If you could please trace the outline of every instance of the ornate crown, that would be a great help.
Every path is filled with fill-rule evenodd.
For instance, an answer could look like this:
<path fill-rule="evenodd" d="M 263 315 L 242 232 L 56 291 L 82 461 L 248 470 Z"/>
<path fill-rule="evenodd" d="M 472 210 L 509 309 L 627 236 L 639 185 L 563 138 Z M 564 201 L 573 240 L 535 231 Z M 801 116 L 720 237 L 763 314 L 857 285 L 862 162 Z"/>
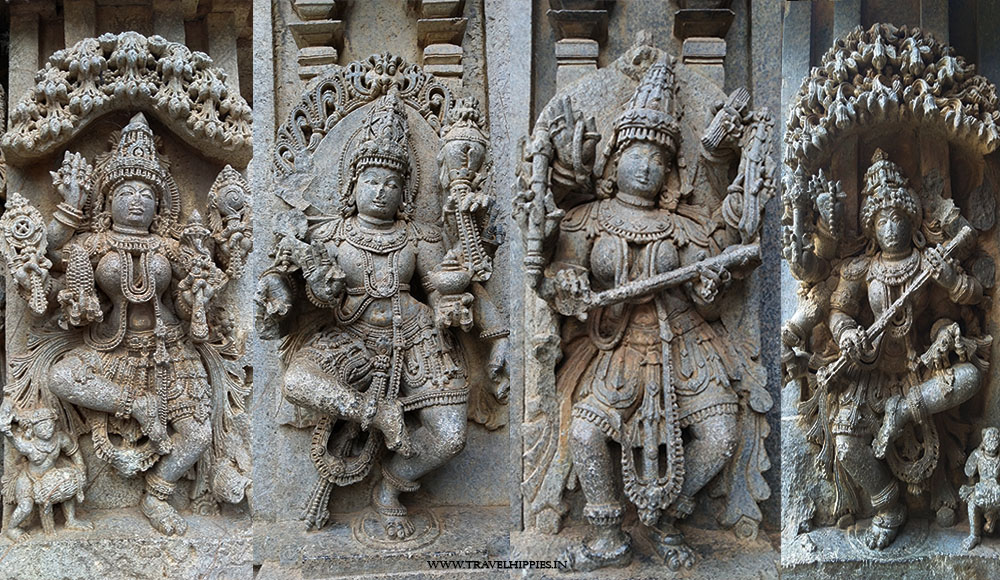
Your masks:
<path fill-rule="evenodd" d="M 864 197 L 861 220 L 864 231 L 872 231 L 875 218 L 880 211 L 890 208 L 896 208 L 906 212 L 914 226 L 919 226 L 922 214 L 919 202 L 910 190 L 908 182 L 898 165 L 888 160 L 887 153 L 877 148 L 872 158 L 872 164 L 865 173 L 865 183 L 862 193 Z"/>
<path fill-rule="evenodd" d="M 100 191 L 106 197 L 115 186 L 124 181 L 131 179 L 140 179 L 155 188 L 162 196 L 167 174 L 158 156 L 153 133 L 144 115 L 140 113 L 135 115 L 121 133 L 119 141 L 110 159 L 105 167 Z"/>
<path fill-rule="evenodd" d="M 615 122 L 614 139 L 616 147 L 623 148 L 633 141 L 651 142 L 666 148 L 672 152 L 676 152 L 680 139 L 680 127 L 673 115 L 673 103 L 674 75 L 666 58 L 661 58 L 649 68 L 629 102 L 624 113 Z"/>
<path fill-rule="evenodd" d="M 393 92 L 378 99 L 369 113 L 364 125 L 365 138 L 356 151 L 353 162 L 355 176 L 365 168 L 374 166 L 394 169 L 404 175 L 408 173 L 409 165 L 407 120 L 398 96 Z"/>

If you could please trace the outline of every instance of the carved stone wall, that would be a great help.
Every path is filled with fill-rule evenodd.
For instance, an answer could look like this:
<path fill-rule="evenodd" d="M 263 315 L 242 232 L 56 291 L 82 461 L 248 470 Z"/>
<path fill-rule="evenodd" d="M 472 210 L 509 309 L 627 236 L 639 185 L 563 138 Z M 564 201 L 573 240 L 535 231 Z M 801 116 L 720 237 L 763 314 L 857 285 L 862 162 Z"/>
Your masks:
<path fill-rule="evenodd" d="M 139 2 L 128 4 L 70 0 L 4 6 L 12 31 L 4 69 L 7 132 L 2 146 L 12 210 L 5 222 L 5 273 L 11 295 L 6 313 L 8 369 L 4 398 L 4 533 L 19 540 L 8 547 L 1 577 L 155 577 L 167 575 L 246 578 L 251 572 L 249 485 L 252 469 L 247 406 L 252 377 L 244 351 L 252 321 L 238 305 L 248 303 L 254 285 L 244 283 L 243 265 L 252 246 L 250 192 L 242 172 L 251 158 L 250 9 L 242 2 Z M 159 282 L 163 302 L 144 316 L 145 298 L 127 293 L 123 307 L 109 310 L 118 298 L 90 270 L 123 243 L 110 195 L 125 195 L 117 183 L 148 184 L 157 214 L 155 232 L 139 231 L 124 255 L 137 255 L 135 281 L 141 286 L 151 281 L 146 260 L 166 260 L 175 270 Z M 109 400 L 91 389 L 71 396 L 60 389 L 59 365 L 75 369 L 83 382 L 117 385 L 121 392 L 119 415 L 103 405 Z M 119 346 L 80 347 L 81 337 L 99 326 L 102 307 L 105 314 L 125 313 Z M 49 260 L 30 235 L 48 237 L 48 249 L 83 259 Z M 142 350 L 142 317 L 155 326 L 148 352 Z M 34 260 L 42 269 L 17 281 L 23 259 Z M 137 376 L 147 355 L 158 370 L 143 383 Z M 105 363 L 83 369 L 74 356 L 103 356 Z M 160 401 L 150 404 L 162 418 L 152 422 L 140 407 L 143 399 Z M 42 502 L 46 487 L 60 481 L 61 490 Z M 64 220 L 46 235 L 46 224 L 53 218 Z M 181 400 L 191 402 L 190 411 L 181 411 Z M 79 294 L 56 296 L 68 287 Z M 82 521 L 73 522 L 67 504 Z"/>
<path fill-rule="evenodd" d="M 508 409 L 486 391 L 493 382 L 488 371 L 495 342 L 509 331 L 482 326 L 493 314 L 480 314 L 475 304 L 494 302 L 504 316 L 509 272 L 505 242 L 506 188 L 498 169 L 506 162 L 494 152 L 507 138 L 494 132 L 492 115 L 501 102 L 487 92 L 487 57 L 483 50 L 487 4 L 482 2 L 337 3 L 336 19 L 343 35 L 336 62 L 302 71 L 303 50 L 295 35 L 303 13 L 297 2 L 264 3 L 268 22 L 259 21 L 257 30 L 275 31 L 274 39 L 260 42 L 274 47 L 266 66 L 259 61 L 258 79 L 274 79 L 272 97 L 257 117 L 265 117 L 251 172 L 263 208 L 258 228 L 280 234 L 287 228 L 279 214 L 305 210 L 304 215 L 340 215 L 341 201 L 352 181 L 352 158 L 362 143 L 368 113 L 385 105 L 382 99 L 398 97 L 408 135 L 409 178 L 413 191 L 413 223 L 432 237 L 444 225 L 444 246 L 457 248 L 463 227 L 472 227 L 492 262 L 492 272 L 475 276 L 474 329 L 441 330 L 456 340 L 464 358 L 458 363 L 469 382 L 468 416 L 447 429 L 459 428 L 466 433 L 462 452 L 418 480 L 420 490 L 400 497 L 415 530 L 404 529 L 396 543 L 373 506 L 372 486 L 381 486 L 394 450 L 377 449 L 380 459 L 368 476 L 353 483 L 330 484 L 327 499 L 316 495 L 317 464 L 310 454 L 310 442 L 317 437 L 306 407 L 288 402 L 286 380 L 298 367 L 293 354 L 279 360 L 280 340 L 260 340 L 255 347 L 255 442 L 264 451 L 255 459 L 255 527 L 261 540 L 255 558 L 269 572 L 280 575 L 281 566 L 339 574 L 421 570 L 425 563 L 410 559 L 419 554 L 460 552 L 481 559 L 504 553 L 510 518 L 510 490 L 517 478 L 508 461 Z M 458 214 L 444 212 L 455 170 L 467 172 L 473 193 L 493 199 L 488 209 L 474 210 L 471 221 L 450 230 Z M 477 148 L 480 166 L 448 169 L 449 157 L 445 144 L 456 138 Z M 268 233 L 268 249 L 254 258 L 253 269 L 257 276 L 273 271 L 277 238 Z M 425 297 L 427 280 L 414 275 L 403 292 L 432 307 L 437 299 Z M 309 532 L 301 519 L 314 505 L 323 518 L 311 521 L 321 530 Z M 417 409 L 407 413 L 410 434 L 420 426 Z M 295 311 L 286 318 L 289 329 L 308 320 Z M 333 311 L 320 309 L 318 316 L 332 322 Z"/>
<path fill-rule="evenodd" d="M 956 268 L 991 295 L 995 259 L 995 86 L 998 63 L 990 32 L 997 17 L 971 4 L 913 0 L 907 3 L 863 2 L 789 4 L 784 21 L 782 105 L 785 111 L 785 257 L 782 282 L 786 381 L 783 399 L 782 561 L 788 577 L 807 577 L 820 571 L 833 577 L 851 577 L 860 563 L 877 574 L 901 573 L 922 578 L 963 573 L 988 576 L 997 572 L 989 534 L 983 535 L 984 546 L 967 551 L 962 544 L 970 535 L 968 500 L 960 488 L 977 480 L 974 457 L 988 427 L 997 425 L 995 372 L 987 370 L 973 392 L 956 398 L 945 412 L 932 403 L 921 427 L 898 420 L 907 403 L 878 411 L 880 426 L 866 452 L 885 459 L 894 477 L 902 477 L 898 503 L 860 491 L 871 480 L 851 475 L 851 466 L 831 457 L 846 441 L 831 409 L 843 408 L 847 399 L 824 398 L 825 384 L 838 393 L 843 380 L 823 369 L 844 352 L 836 341 L 815 361 L 802 367 L 804 352 L 820 352 L 824 329 L 798 344 L 795 330 L 812 318 L 842 338 L 844 330 L 837 297 L 865 258 L 855 258 L 853 271 L 843 257 L 880 255 L 877 244 L 864 251 L 846 240 L 865 238 L 865 212 L 879 183 L 905 183 L 919 207 L 917 222 L 922 231 L 939 231 L 918 247 L 953 247 Z M 948 301 L 962 303 L 962 336 L 987 336 L 996 333 L 994 305 L 956 296 L 918 313 L 914 329 L 935 321 Z M 933 478 L 923 479 L 898 460 L 901 445 L 938 440 L 940 456 Z M 936 334 L 932 331 L 912 344 L 918 357 Z M 981 348 L 979 362 L 994 360 L 996 345 Z M 909 514 L 905 526 L 887 515 L 893 510 Z M 964 227 L 968 227 L 968 245 L 951 241 Z M 794 256 L 823 256 L 811 266 Z M 823 435 L 824 417 L 831 417 L 832 430 Z M 877 177 L 879 166 L 899 177 Z M 817 410 L 811 403 L 835 401 Z M 810 51 L 795 51 L 792 46 L 810 46 Z M 912 372 L 929 374 L 918 363 Z M 801 254 L 798 239 L 810 249 Z M 829 230 L 827 218 L 840 225 Z M 798 210 L 813 211 L 811 220 Z M 958 357 L 945 366 L 963 364 Z"/>

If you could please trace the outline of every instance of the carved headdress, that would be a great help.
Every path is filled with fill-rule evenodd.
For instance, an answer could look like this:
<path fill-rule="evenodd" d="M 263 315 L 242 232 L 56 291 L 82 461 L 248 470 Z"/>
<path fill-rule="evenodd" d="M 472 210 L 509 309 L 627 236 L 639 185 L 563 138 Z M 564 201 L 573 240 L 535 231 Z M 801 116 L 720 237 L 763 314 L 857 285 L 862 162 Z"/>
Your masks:
<path fill-rule="evenodd" d="M 355 176 L 366 168 L 374 166 L 394 169 L 405 176 L 409 169 L 408 134 L 407 121 L 398 97 L 394 92 L 378 99 L 368 115 L 363 128 L 365 137 L 355 153 L 352 164 Z"/>
<path fill-rule="evenodd" d="M 680 127 L 674 116 L 674 74 L 665 56 L 656 62 L 647 71 L 624 111 L 615 122 L 614 134 L 608 148 L 622 150 L 629 144 L 636 141 L 651 142 L 667 149 L 672 153 L 676 153 L 680 142 Z"/>
<path fill-rule="evenodd" d="M 862 230 L 870 234 L 874 229 L 874 222 L 878 213 L 884 209 L 895 208 L 904 211 L 908 216 L 915 230 L 920 226 L 922 214 L 920 203 L 911 190 L 907 181 L 898 165 L 888 160 L 887 153 L 877 148 L 872 159 L 872 164 L 866 172 L 863 192 L 864 200 L 861 215 Z"/>
<path fill-rule="evenodd" d="M 104 169 L 100 190 L 101 194 L 106 197 L 115 186 L 128 179 L 140 179 L 155 188 L 162 196 L 167 172 L 161 163 L 157 152 L 153 133 L 144 115 L 140 113 L 133 117 L 129 123 L 121 132 L 120 139 Z"/>

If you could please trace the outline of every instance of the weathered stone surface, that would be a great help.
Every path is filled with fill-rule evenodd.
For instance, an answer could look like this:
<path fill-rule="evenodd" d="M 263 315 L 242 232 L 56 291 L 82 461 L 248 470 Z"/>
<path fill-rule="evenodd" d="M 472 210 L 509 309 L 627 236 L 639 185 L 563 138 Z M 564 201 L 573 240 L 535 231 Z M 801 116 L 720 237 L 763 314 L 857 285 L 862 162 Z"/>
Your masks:
<path fill-rule="evenodd" d="M 995 308 L 991 301 L 996 254 L 992 201 L 982 198 L 995 168 L 989 154 L 999 145 L 996 89 L 950 49 L 919 30 L 877 23 L 868 30 L 857 28 L 840 38 L 806 78 L 791 105 L 786 138 L 783 253 L 798 288 L 798 310 L 787 314 L 782 336 L 786 385 L 783 408 L 783 575 L 795 578 L 823 574 L 840 579 L 863 573 L 912 577 L 988 577 L 996 573 L 995 539 L 984 536 L 979 548 L 981 515 L 993 509 L 997 432 L 978 429 L 995 421 L 994 352 Z M 858 8 L 846 2 L 834 11 L 835 28 L 844 31 Z M 931 29 L 940 17 L 936 9 L 926 11 Z M 985 483 L 973 476 L 985 470 Z"/>
<path fill-rule="evenodd" d="M 739 344 L 757 343 L 757 313 L 739 283 L 725 291 L 722 278 L 702 279 L 697 272 L 722 271 L 743 279 L 758 261 L 761 213 L 774 185 L 769 115 L 750 110 L 747 90 L 736 90 L 721 107 L 708 109 L 709 94 L 720 94 L 718 85 L 641 41 L 616 63 L 565 88 L 542 110 L 525 150 L 513 215 L 521 230 L 528 300 L 534 304 L 525 320 L 524 359 L 537 380 L 525 383 L 523 437 L 525 533 L 559 533 L 562 517 L 591 524 L 590 536 L 555 556 L 557 540 L 524 545 L 529 554 L 549 554 L 579 572 L 626 566 L 633 557 L 630 537 L 620 529 L 628 513 L 617 480 L 642 523 L 634 532 L 648 534 L 652 548 L 670 569 L 691 568 L 697 557 L 674 524 L 695 512 L 700 498 L 719 497 L 717 521 L 743 538 L 755 538 L 762 516 L 757 503 L 771 494 L 761 474 L 771 466 L 762 443 L 770 430 L 764 415 L 772 406 L 756 347 L 743 351 Z M 727 193 L 744 196 L 737 202 L 714 189 L 727 180 L 730 162 L 754 178 Z M 722 221 L 707 220 L 719 203 L 741 207 Z M 691 254 L 692 244 L 709 248 L 703 235 L 716 238 L 718 252 Z M 728 347 L 713 346 L 718 332 L 728 335 Z M 574 490 L 578 480 L 585 497 L 572 499 Z M 604 134 L 608 139 L 599 156 L 596 144 Z M 569 506 L 585 498 L 582 514 Z M 730 364 L 741 366 L 730 376 L 723 368 Z M 694 119 L 712 119 L 706 130 Z M 676 158 L 693 160 L 677 169 Z M 681 429 L 690 427 L 691 437 L 682 439 Z M 609 104 L 629 99 L 623 109 Z M 574 318 L 588 321 L 586 331 Z"/>
<path fill-rule="evenodd" d="M 4 435 L 4 541 L 0 578 L 203 577 L 245 578 L 252 574 L 249 507 L 244 496 L 250 485 L 249 417 L 245 410 L 251 380 L 242 356 L 250 321 L 240 310 L 243 271 L 251 248 L 251 193 L 239 170 L 250 159 L 251 108 L 239 93 L 239 78 L 218 67 L 240 68 L 243 9 L 204 5 L 200 15 L 217 27 L 211 43 L 184 46 L 183 15 L 161 4 L 111 12 L 86 1 L 73 3 L 56 19 L 56 2 L 34 2 L 19 14 L 25 27 L 11 55 L 12 80 L 21 91 L 11 96 L 13 114 L 3 142 L 10 210 L 2 220 L 5 274 L 11 299 L 4 317 L 10 333 L 0 428 Z M 154 28 L 168 36 L 150 36 Z"/>

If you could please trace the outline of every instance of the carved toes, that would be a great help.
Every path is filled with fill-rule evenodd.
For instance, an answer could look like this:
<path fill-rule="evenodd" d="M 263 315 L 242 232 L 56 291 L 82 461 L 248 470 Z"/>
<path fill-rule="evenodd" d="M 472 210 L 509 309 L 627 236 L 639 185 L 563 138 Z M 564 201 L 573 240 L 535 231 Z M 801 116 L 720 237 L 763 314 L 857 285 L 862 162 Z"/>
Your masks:
<path fill-rule="evenodd" d="M 897 532 L 897 528 L 885 528 L 873 523 L 865 535 L 865 541 L 869 548 L 873 550 L 881 550 L 887 548 L 895 539 Z"/>
<path fill-rule="evenodd" d="M 413 535 L 415 528 L 409 517 L 405 516 L 400 517 L 390 516 L 384 516 L 384 529 L 388 538 L 394 540 L 404 540 Z"/>
<path fill-rule="evenodd" d="M 186 521 L 178 514 L 174 508 L 164 501 L 155 498 L 151 496 L 147 496 L 142 503 L 142 511 L 149 521 L 152 526 L 164 535 L 183 535 L 187 529 Z"/>

